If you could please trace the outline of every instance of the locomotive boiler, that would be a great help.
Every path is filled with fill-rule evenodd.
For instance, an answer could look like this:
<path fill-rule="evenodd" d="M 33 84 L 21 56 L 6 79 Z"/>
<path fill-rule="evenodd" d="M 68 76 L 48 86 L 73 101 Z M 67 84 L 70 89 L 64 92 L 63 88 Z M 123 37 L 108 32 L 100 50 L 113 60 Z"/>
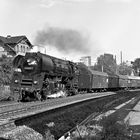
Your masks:
<path fill-rule="evenodd" d="M 25 56 L 18 56 L 14 58 L 13 65 L 15 70 L 12 77 L 11 88 L 12 93 L 14 98 L 14 100 L 29 100 L 33 99 L 38 100 L 44 100 L 54 95 L 55 96 L 65 96 L 72 95 L 76 93 L 78 89 L 77 84 L 78 86 L 78 70 L 75 63 L 68 61 L 60 59 L 44 54 L 37 52 L 39 53 L 28 53 L 27 52 Z"/>

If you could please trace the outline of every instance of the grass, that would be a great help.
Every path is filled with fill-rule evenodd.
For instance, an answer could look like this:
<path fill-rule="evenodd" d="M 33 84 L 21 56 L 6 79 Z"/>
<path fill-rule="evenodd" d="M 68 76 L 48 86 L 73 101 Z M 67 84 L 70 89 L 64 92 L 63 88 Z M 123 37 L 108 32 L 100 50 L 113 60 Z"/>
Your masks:
<path fill-rule="evenodd" d="M 102 127 L 102 130 L 98 132 L 94 137 L 91 132 L 90 134 L 89 134 L 82 137 L 76 137 L 72 139 L 75 140 L 139 140 L 140 138 L 136 138 L 134 134 L 132 129 L 131 129 L 129 125 L 129 121 L 125 123 L 123 122 L 118 121 L 118 118 L 116 116 L 113 116 L 109 117 L 105 117 L 101 120 L 99 122 L 95 122 L 93 123 L 92 121 L 90 125 L 95 125 L 95 124 Z M 88 129 L 88 126 L 87 127 Z"/>
<path fill-rule="evenodd" d="M 0 86 L 0 101 L 4 101 L 9 100 L 9 99 L 11 92 L 9 86 Z"/>
<path fill-rule="evenodd" d="M 100 135 L 101 135 L 101 139 L 104 140 L 127 140 L 132 139 L 131 130 L 129 128 L 129 124 L 121 122 L 118 122 L 118 120 L 116 116 L 114 117 L 115 116 L 111 117 L 113 116 L 106 118 L 105 118 L 100 122 L 103 127 L 103 129 Z"/>

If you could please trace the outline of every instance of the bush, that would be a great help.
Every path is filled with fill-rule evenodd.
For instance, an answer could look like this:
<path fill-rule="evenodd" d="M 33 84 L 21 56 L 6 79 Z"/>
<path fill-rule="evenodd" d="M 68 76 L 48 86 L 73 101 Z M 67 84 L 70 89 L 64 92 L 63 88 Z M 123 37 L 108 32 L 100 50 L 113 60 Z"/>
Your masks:
<path fill-rule="evenodd" d="M 117 117 L 111 116 L 110 117 L 102 119 L 103 120 L 99 123 L 101 123 L 103 127 L 103 129 L 100 135 L 101 135 L 102 139 L 100 140 L 130 140 L 130 139 L 132 140 L 132 132 L 130 128 L 129 129 L 129 125 L 128 123 L 120 122 L 116 121 L 118 120 Z"/>
<path fill-rule="evenodd" d="M 0 92 L 1 90 L 0 97 L 0 101 L 10 100 L 10 92 L 11 94 L 10 87 L 8 86 L 0 86 Z"/>

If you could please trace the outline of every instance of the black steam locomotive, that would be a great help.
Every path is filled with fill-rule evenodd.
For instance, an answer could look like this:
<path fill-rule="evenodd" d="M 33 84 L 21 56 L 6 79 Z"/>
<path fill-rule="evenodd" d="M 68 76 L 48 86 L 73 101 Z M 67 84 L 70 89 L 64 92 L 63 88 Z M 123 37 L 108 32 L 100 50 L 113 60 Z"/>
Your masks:
<path fill-rule="evenodd" d="M 12 96 L 16 101 L 29 100 L 46 100 L 46 98 L 52 98 L 65 96 L 69 96 L 81 93 L 82 92 L 90 92 L 101 91 L 114 90 L 123 89 L 136 88 L 140 88 L 140 77 L 132 76 L 125 76 L 114 74 L 109 74 L 102 72 L 95 71 L 81 63 L 77 64 L 70 61 L 68 61 L 60 59 L 47 55 L 37 52 L 39 53 L 28 53 L 24 56 L 19 55 L 14 59 L 13 63 L 15 70 L 13 74 L 12 79 L 11 86 Z"/>
<path fill-rule="evenodd" d="M 39 53 L 27 53 L 24 57 L 19 55 L 14 59 L 13 64 L 15 69 L 12 80 L 11 84 L 11 88 L 14 99 L 15 100 L 27 100 L 31 99 L 44 100 L 50 95 L 50 97 L 57 96 L 60 94 L 64 96 L 71 95 L 76 93 L 78 89 L 78 83 L 77 78 L 78 74 L 78 70 L 75 63 L 56 58 L 48 55 L 43 54 L 38 52 Z"/>

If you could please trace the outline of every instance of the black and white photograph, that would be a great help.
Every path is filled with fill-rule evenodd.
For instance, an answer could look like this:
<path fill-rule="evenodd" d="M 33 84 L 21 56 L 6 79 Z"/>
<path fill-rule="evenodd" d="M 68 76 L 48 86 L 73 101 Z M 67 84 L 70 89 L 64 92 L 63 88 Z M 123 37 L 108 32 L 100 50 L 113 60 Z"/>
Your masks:
<path fill-rule="evenodd" d="M 140 0 L 0 0 L 0 140 L 140 140 L 140 45 Z"/>

